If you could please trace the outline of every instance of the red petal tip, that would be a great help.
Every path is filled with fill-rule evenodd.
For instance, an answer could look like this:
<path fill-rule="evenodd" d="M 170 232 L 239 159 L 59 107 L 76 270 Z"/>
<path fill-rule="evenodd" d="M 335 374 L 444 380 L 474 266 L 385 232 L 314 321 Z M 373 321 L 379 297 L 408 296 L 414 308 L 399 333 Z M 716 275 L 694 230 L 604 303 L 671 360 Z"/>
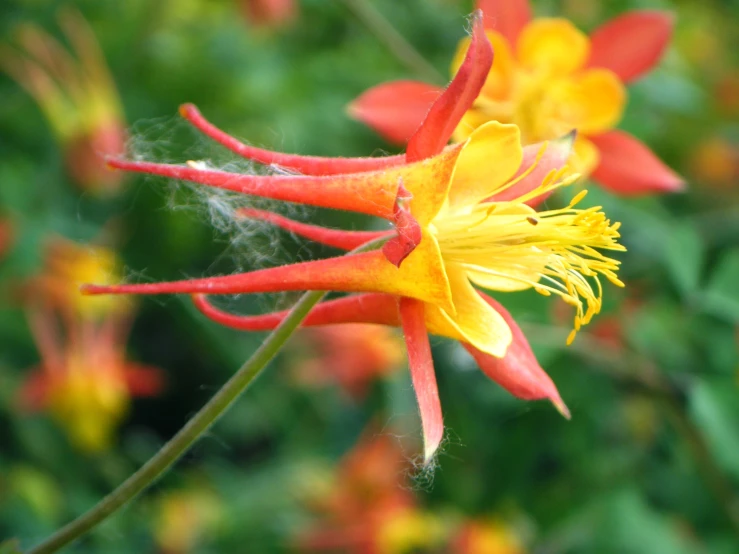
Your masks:
<path fill-rule="evenodd" d="M 648 72 L 659 62 L 667 48 L 671 39 L 676 15 L 672 12 L 652 10 L 633 10 L 616 17 L 595 30 L 591 36 L 591 52 L 588 66 L 605 68 L 611 70 L 625 83 L 636 80 Z"/>
<path fill-rule="evenodd" d="M 557 397 L 551 398 L 552 403 L 559 413 L 567 420 L 571 420 L 571 415 L 570 411 L 564 402 L 558 395 Z"/>
<path fill-rule="evenodd" d="M 399 80 L 382 83 L 367 90 L 349 104 L 346 108 L 347 115 L 351 118 L 361 122 L 373 129 L 389 142 L 396 144 L 405 144 L 422 123 L 431 106 L 442 93 L 443 89 L 426 83 L 407 80 Z"/>
<path fill-rule="evenodd" d="M 629 134 L 619 130 L 613 130 L 604 134 L 588 137 L 600 151 L 600 162 L 592 174 L 593 180 L 612 192 L 620 195 L 631 196 L 658 193 L 671 193 L 683 191 L 686 187 L 685 181 L 662 161 L 643 143 Z"/>
<path fill-rule="evenodd" d="M 84 284 L 79 287 L 79 292 L 83 295 L 89 296 L 90 295 L 105 294 L 103 293 L 107 292 L 107 287 L 103 286 L 88 284 Z"/>
<path fill-rule="evenodd" d="M 199 111 L 195 105 L 191 103 L 185 103 L 180 105 L 178 109 L 179 113 L 183 118 L 187 119 L 190 114 L 194 112 L 195 113 L 199 113 Z"/>
<path fill-rule="evenodd" d="M 472 106 L 484 85 L 493 62 L 493 48 L 485 32 L 481 13 L 479 9 L 472 16 L 472 35 L 469 47 L 464 60 L 450 84 L 434 103 L 429 110 L 424 121 L 409 140 L 405 159 L 409 162 L 421 160 L 434 155 L 442 151 L 464 115 Z"/>
<path fill-rule="evenodd" d="M 483 11 L 485 28 L 495 30 L 501 33 L 514 46 L 522 28 L 532 19 L 532 11 L 528 0 L 476 0 L 476 6 Z"/>
<path fill-rule="evenodd" d="M 428 465 L 432 460 L 443 438 L 444 428 L 437 383 L 435 376 L 431 351 L 427 330 L 425 325 L 424 306 L 423 302 L 408 298 L 401 298 L 399 302 L 399 310 L 401 317 L 401 323 L 406 342 L 411 376 L 420 412 L 424 441 L 424 462 Z"/>
<path fill-rule="evenodd" d="M 107 155 L 104 159 L 105 164 L 108 170 L 118 170 L 120 169 L 119 165 L 119 161 L 117 158 L 107 157 Z"/>

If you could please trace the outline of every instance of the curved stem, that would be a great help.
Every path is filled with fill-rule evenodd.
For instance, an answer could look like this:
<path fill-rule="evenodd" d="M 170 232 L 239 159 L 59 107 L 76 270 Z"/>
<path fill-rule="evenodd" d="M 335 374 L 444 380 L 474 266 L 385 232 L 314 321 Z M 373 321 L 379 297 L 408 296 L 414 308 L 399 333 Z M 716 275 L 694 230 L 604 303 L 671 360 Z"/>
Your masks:
<path fill-rule="evenodd" d="M 357 16 L 375 35 L 407 68 L 416 73 L 421 77 L 433 83 L 446 83 L 447 79 L 416 50 L 392 25 L 372 3 L 365 0 L 343 0 Z"/>
<path fill-rule="evenodd" d="M 184 427 L 145 464 L 118 487 L 85 513 L 56 532 L 43 542 L 29 550 L 26 554 L 51 554 L 81 537 L 118 510 L 151 485 L 187 451 L 225 412 L 247 387 L 251 384 L 283 346 L 316 304 L 326 295 L 326 291 L 310 291 L 303 294 L 280 325 L 272 332 L 256 351 L 205 405 L 186 423 Z M 356 249 L 352 253 L 374 249 L 386 241 L 382 238 L 368 243 Z"/>

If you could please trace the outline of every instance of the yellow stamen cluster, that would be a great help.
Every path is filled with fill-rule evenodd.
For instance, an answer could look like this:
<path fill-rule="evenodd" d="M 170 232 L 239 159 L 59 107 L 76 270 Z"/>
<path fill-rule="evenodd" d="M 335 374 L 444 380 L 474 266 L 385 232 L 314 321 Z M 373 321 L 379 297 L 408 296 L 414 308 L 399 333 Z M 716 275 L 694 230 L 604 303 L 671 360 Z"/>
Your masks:
<path fill-rule="evenodd" d="M 501 290 L 519 290 L 531 288 L 546 296 L 554 294 L 576 308 L 573 330 L 568 338 L 568 344 L 572 342 L 577 331 L 601 310 L 602 299 L 601 275 L 617 286 L 624 286 L 616 275 L 620 262 L 603 254 L 599 250 L 625 251 L 624 247 L 617 242 L 620 223 L 611 223 L 598 206 L 586 209 L 576 208 L 588 191 L 581 191 L 565 208 L 536 212 L 524 203 L 528 200 L 574 181 L 578 176 L 571 176 L 561 180 L 567 169 L 550 173 L 539 188 L 512 202 L 490 202 L 477 205 L 471 211 L 443 213 L 433 221 L 433 227 L 445 262 L 460 265 L 469 272 L 471 279 L 475 282 L 474 274 L 488 277 L 491 283 L 500 283 Z"/>

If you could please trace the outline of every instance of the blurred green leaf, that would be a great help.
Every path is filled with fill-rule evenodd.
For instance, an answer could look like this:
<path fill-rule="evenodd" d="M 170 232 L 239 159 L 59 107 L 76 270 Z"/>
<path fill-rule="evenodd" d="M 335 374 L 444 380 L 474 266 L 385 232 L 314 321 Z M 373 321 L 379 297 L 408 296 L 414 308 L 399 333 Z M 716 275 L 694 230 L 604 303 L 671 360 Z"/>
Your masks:
<path fill-rule="evenodd" d="M 728 473 L 739 479 L 739 427 L 737 423 L 739 419 L 739 386 L 734 378 L 714 378 L 712 379 L 702 379 L 690 390 L 690 415 L 704 434 L 710 449 L 718 464 Z"/>
<path fill-rule="evenodd" d="M 678 531 L 682 523 L 677 518 L 666 516 L 648 503 L 640 491 L 629 486 L 607 494 L 580 512 L 565 526 L 559 530 L 552 542 L 571 545 L 563 551 L 580 554 L 656 554 L 698 554 L 701 550 L 684 538 Z"/>
<path fill-rule="evenodd" d="M 676 224 L 670 227 L 664 252 L 666 267 L 675 285 L 685 299 L 691 296 L 698 287 L 705 257 L 705 248 L 701 238 L 693 226 L 686 224 Z"/>
<path fill-rule="evenodd" d="M 712 273 L 707 286 L 701 297 L 701 303 L 705 311 L 734 323 L 739 323 L 739 249 L 734 249 L 723 255 L 716 268 Z"/>

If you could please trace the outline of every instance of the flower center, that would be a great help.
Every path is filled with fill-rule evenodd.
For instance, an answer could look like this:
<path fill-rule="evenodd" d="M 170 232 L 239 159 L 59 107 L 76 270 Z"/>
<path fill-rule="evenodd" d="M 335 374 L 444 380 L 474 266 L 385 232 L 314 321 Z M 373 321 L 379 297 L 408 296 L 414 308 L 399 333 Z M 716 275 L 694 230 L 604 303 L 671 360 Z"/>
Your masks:
<path fill-rule="evenodd" d="M 567 79 L 553 77 L 543 72 L 519 69 L 513 76 L 512 88 L 508 101 L 499 101 L 481 96 L 475 101 L 474 109 L 487 119 L 516 124 L 521 129 L 522 144 L 530 144 L 559 137 L 577 127 L 578 114 L 572 112 L 577 106 L 567 101 L 569 88 Z"/>
<path fill-rule="evenodd" d="M 620 262 L 604 255 L 599 250 L 625 251 L 624 247 L 617 243 L 619 223 L 611 223 L 598 206 L 582 210 L 575 206 L 585 197 L 586 191 L 580 192 L 566 208 L 536 212 L 524 203 L 529 199 L 575 180 L 557 181 L 557 175 L 551 175 L 539 188 L 512 202 L 494 202 L 480 204 L 470 211 L 442 214 L 434 220 L 432 228 L 436 235 L 444 261 L 462 266 L 472 281 L 486 288 L 509 291 L 531 288 L 546 296 L 554 294 L 576 308 L 573 331 L 568 339 L 569 344 L 581 326 L 588 323 L 601 307 L 602 288 L 599 277 L 603 276 L 616 285 L 624 286 L 616 275 Z"/>

